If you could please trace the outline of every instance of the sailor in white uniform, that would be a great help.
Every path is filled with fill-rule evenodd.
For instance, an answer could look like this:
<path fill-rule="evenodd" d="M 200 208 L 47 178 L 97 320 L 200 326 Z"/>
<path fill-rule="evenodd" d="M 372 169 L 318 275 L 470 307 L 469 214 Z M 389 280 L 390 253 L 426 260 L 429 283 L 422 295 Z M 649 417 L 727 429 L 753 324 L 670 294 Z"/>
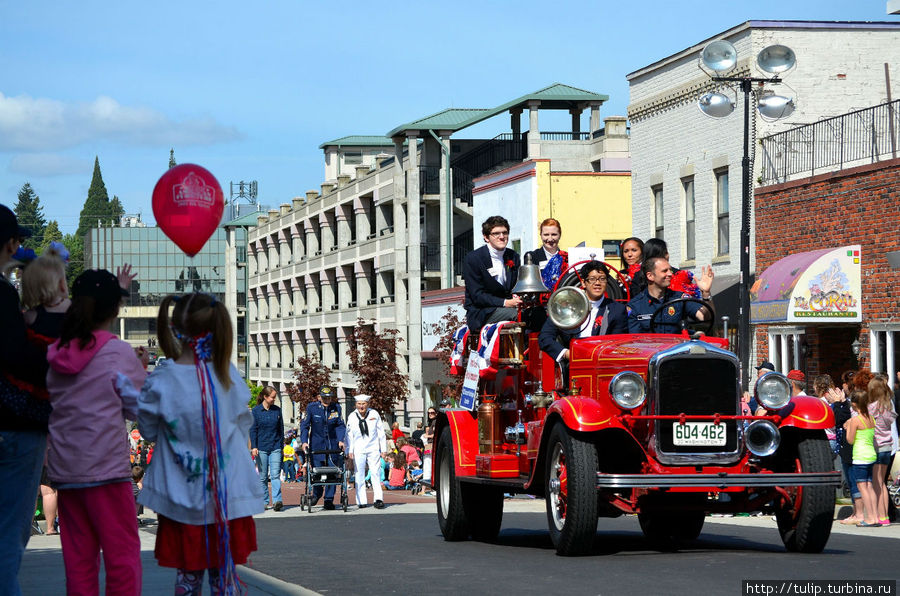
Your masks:
<path fill-rule="evenodd" d="M 348 417 L 346 424 L 347 454 L 355 464 L 355 480 L 357 495 L 357 503 L 360 509 L 367 507 L 367 496 L 365 479 L 367 463 L 371 472 L 374 501 L 374 508 L 379 509 L 384 509 L 383 496 L 383 491 L 379 478 L 378 468 L 380 457 L 387 454 L 386 439 L 381 416 L 377 411 L 367 407 L 370 396 L 364 394 L 355 395 L 356 408 Z"/>

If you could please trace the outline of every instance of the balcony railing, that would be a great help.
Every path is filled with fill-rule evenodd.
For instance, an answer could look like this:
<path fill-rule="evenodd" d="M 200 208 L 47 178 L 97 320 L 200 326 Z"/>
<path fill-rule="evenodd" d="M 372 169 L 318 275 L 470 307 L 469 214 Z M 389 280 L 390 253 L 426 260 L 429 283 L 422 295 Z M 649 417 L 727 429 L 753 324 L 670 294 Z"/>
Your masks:
<path fill-rule="evenodd" d="M 540 132 L 540 139 L 543 141 L 587 141 L 591 139 L 591 133 L 587 132 L 557 131 Z"/>
<path fill-rule="evenodd" d="M 891 102 L 833 117 L 762 138 L 762 164 L 761 181 L 763 185 L 785 182 L 798 174 L 814 175 L 818 172 L 835 170 L 876 162 L 887 157 L 896 157 L 900 130 L 900 99 Z"/>
<path fill-rule="evenodd" d="M 440 194 L 440 167 L 436 166 L 419 166 L 419 178 L 420 194 Z"/>
<path fill-rule="evenodd" d="M 420 254 L 421 262 L 422 271 L 440 271 L 440 242 L 426 242 L 420 244 L 421 250 Z"/>

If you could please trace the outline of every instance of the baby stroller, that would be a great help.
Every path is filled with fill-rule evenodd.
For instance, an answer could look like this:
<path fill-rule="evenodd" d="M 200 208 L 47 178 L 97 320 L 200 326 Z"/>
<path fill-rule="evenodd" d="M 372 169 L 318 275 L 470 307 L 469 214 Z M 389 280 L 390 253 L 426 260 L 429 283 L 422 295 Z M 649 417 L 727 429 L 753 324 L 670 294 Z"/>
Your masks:
<path fill-rule="evenodd" d="M 315 499 L 314 494 L 314 488 L 330 486 L 341 487 L 340 505 L 345 513 L 348 509 L 348 488 L 347 483 L 348 473 L 346 469 L 346 460 L 343 456 L 343 451 L 339 449 L 330 450 L 309 450 L 304 453 L 307 464 L 306 477 L 306 492 L 301 496 L 300 509 L 306 508 L 308 512 L 312 512 L 312 504 Z M 313 466 L 315 455 L 326 455 L 325 465 Z M 331 457 L 339 454 L 339 458 Z"/>

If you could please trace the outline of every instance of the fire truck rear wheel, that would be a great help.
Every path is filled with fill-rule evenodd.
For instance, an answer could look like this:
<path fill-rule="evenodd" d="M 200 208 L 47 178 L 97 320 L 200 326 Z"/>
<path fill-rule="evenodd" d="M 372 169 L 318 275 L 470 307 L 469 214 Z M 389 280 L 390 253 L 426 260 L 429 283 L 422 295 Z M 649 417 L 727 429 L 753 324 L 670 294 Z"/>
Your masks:
<path fill-rule="evenodd" d="M 577 556 L 591 552 L 596 532 L 598 518 L 597 503 L 596 475 L 598 468 L 597 452 L 594 445 L 577 437 L 562 424 L 557 424 L 550 436 L 545 477 L 546 506 L 550 536 L 559 556 Z"/>
<path fill-rule="evenodd" d="M 817 553 L 822 552 L 830 536 L 834 513 L 834 488 L 830 486 L 806 486 L 795 489 L 793 505 L 776 513 L 776 519 L 783 542 L 789 552 Z M 825 472 L 834 470 L 831 448 L 824 435 L 820 437 L 806 437 L 797 443 L 794 472 Z"/>
<path fill-rule="evenodd" d="M 456 476 L 450 428 L 445 428 L 439 437 L 435 457 L 435 472 L 437 488 L 437 509 L 439 525 L 445 540 L 450 541 L 459 541 L 468 539 L 470 529 L 463 501 L 461 486 Z"/>

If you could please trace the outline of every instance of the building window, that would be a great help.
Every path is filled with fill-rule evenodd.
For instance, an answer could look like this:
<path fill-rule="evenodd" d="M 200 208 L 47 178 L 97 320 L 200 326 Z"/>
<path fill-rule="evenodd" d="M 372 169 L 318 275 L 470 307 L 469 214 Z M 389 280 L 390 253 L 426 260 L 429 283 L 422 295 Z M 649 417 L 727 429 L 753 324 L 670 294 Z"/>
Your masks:
<path fill-rule="evenodd" d="M 889 382 L 892 388 L 897 389 L 897 372 L 900 365 L 900 326 L 891 326 L 884 328 L 870 330 L 870 356 L 872 372 L 881 372 L 887 374 Z"/>
<path fill-rule="evenodd" d="M 344 155 L 344 163 L 347 165 L 362 165 L 362 152 L 345 152 Z"/>
<path fill-rule="evenodd" d="M 695 221 L 695 204 L 694 181 L 693 176 L 682 180 L 683 191 L 684 195 L 685 221 L 685 259 L 692 262 L 696 256 L 696 249 L 695 242 L 696 238 Z"/>
<path fill-rule="evenodd" d="M 768 361 L 772 362 L 778 371 L 784 374 L 793 369 L 805 370 L 802 350 L 803 336 L 805 332 L 802 328 L 784 327 L 770 327 L 768 331 Z"/>
<path fill-rule="evenodd" d="M 662 185 L 652 187 L 651 189 L 653 197 L 654 213 L 654 237 L 661 239 L 664 239 L 664 218 L 663 195 L 663 190 Z"/>
<path fill-rule="evenodd" d="M 727 256 L 730 251 L 729 198 L 729 179 L 728 170 L 724 169 L 715 173 L 716 180 L 717 214 L 717 256 Z"/>

